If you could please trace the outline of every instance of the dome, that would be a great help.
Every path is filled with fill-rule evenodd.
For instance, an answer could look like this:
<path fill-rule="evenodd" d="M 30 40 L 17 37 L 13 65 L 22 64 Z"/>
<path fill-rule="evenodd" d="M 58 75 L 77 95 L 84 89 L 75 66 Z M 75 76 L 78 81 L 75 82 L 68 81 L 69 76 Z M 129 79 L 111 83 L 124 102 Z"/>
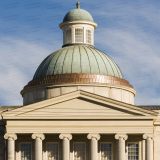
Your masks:
<path fill-rule="evenodd" d="M 34 79 L 35 79 L 48 76 L 61 74 L 78 73 L 88 73 L 95 74 L 108 75 L 119 78 L 124 79 L 123 75 L 117 64 L 107 55 L 103 52 L 97 49 L 92 46 L 84 45 L 74 45 L 70 46 L 64 47 L 54 52 L 44 59 L 38 68 L 33 78 Z"/>
<path fill-rule="evenodd" d="M 97 27 L 97 25 L 94 21 L 90 13 L 80 8 L 80 4 L 81 3 L 77 2 L 77 9 L 72 10 L 66 14 L 63 20 L 59 25 L 63 32 L 63 44 L 62 48 L 52 53 L 44 59 L 37 69 L 32 80 L 28 82 L 21 92 L 23 97 L 23 101 L 24 105 L 26 105 L 34 103 L 66 94 L 76 91 L 81 90 L 102 96 L 110 98 L 127 103 L 134 104 L 134 97 L 136 93 L 133 87 L 128 81 L 124 79 L 122 72 L 118 66 L 108 55 L 94 47 L 94 31 Z"/>
<path fill-rule="evenodd" d="M 63 20 L 63 22 L 70 21 L 89 21 L 94 22 L 94 21 L 90 13 L 85 10 L 78 8 L 76 9 L 74 9 L 68 12 L 65 16 Z"/>

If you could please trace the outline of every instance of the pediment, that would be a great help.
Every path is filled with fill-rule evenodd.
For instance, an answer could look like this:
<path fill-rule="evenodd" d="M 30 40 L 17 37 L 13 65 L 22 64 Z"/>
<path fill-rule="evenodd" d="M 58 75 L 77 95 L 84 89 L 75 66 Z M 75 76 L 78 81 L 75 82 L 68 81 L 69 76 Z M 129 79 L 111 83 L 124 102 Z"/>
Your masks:
<path fill-rule="evenodd" d="M 29 105 L 13 110 L 3 113 L 3 119 L 135 119 L 139 118 L 142 119 L 146 118 L 153 119 L 153 117 L 157 115 L 157 112 L 146 110 L 136 106 L 121 102 L 94 94 L 79 90 L 74 92 L 47 100 Z"/>

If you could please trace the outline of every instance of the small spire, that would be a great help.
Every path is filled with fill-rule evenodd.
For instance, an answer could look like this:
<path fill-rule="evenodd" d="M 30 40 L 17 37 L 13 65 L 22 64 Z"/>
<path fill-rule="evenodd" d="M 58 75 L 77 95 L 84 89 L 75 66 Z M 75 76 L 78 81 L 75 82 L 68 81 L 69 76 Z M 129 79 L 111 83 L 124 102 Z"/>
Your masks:
<path fill-rule="evenodd" d="M 80 2 L 77 2 L 76 5 L 77 5 L 77 9 L 80 9 Z"/>

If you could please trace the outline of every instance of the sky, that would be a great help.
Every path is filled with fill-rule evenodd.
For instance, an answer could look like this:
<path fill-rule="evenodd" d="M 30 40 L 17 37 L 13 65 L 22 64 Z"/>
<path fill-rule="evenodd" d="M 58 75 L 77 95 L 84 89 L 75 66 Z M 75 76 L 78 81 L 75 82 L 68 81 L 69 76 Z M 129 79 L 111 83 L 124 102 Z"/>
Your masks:
<path fill-rule="evenodd" d="M 80 8 L 87 10 L 92 16 L 94 20 L 98 25 L 94 37 L 94 46 L 104 52 L 112 58 L 119 66 L 126 80 L 128 80 L 137 92 L 135 99 L 135 105 L 160 105 L 160 15 L 160 0 L 136 0 L 132 1 L 126 0 L 101 0 L 97 1 L 85 0 L 80 0 Z M 1 1 L 0 10 L 0 106 L 11 105 L 23 105 L 23 100 L 20 92 L 27 83 L 32 80 L 34 74 L 39 65 L 45 57 L 62 47 L 63 37 L 59 24 L 63 21 L 65 14 L 71 10 L 76 8 L 77 1 L 73 0 L 61 0 L 57 1 L 53 0 L 13 0 L 8 0 L 4 1 Z"/>

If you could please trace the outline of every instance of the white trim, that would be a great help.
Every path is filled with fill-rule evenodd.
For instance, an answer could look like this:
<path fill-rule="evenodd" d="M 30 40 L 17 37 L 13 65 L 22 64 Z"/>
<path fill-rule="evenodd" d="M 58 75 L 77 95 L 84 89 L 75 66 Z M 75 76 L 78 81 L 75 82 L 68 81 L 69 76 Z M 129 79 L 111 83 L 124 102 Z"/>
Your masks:
<path fill-rule="evenodd" d="M 47 144 L 58 144 L 58 160 L 59 160 L 59 142 L 46 142 L 46 160 L 48 160 L 48 153 L 47 148 Z"/>
<path fill-rule="evenodd" d="M 101 145 L 102 143 L 111 144 L 111 160 L 113 160 L 113 142 L 100 142 L 100 160 L 101 160 Z"/>
<path fill-rule="evenodd" d="M 86 152 L 87 154 L 86 149 L 86 142 L 73 142 L 73 160 L 74 160 L 74 144 L 77 143 L 84 143 L 85 145 L 85 160 L 86 160 Z"/>
<path fill-rule="evenodd" d="M 21 144 L 31 144 L 31 160 L 32 160 L 32 142 L 19 142 L 19 160 L 21 160 Z"/>
<path fill-rule="evenodd" d="M 136 142 L 131 141 L 133 142 L 127 142 L 127 147 L 126 145 L 127 151 L 127 160 L 128 160 L 128 144 L 131 143 L 129 144 L 133 144 L 137 143 L 138 145 L 138 160 L 141 160 L 140 153 L 141 152 L 140 145 L 140 141 L 134 141 Z"/>

